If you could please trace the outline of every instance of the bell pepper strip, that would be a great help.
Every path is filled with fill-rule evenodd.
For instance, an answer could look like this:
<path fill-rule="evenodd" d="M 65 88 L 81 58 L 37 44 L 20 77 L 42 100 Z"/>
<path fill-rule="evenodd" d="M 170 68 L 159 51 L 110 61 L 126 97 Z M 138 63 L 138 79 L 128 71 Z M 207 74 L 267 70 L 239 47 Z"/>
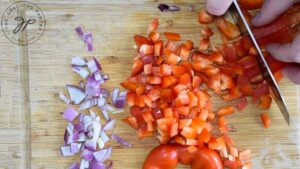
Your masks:
<path fill-rule="evenodd" d="M 265 129 L 269 128 L 271 123 L 269 116 L 265 113 L 262 113 L 261 116 L 261 120 L 263 125 Z"/>
<path fill-rule="evenodd" d="M 143 169 L 175 169 L 178 164 L 180 163 L 186 165 L 191 165 L 191 169 L 223 169 L 223 167 L 221 159 L 218 154 L 214 151 L 209 149 L 206 147 L 198 148 L 200 149 L 195 149 L 191 152 L 190 152 L 188 147 L 177 144 L 166 144 L 164 145 L 160 145 L 152 150 L 146 159 L 143 165 Z"/>
<path fill-rule="evenodd" d="M 173 41 L 177 41 L 181 40 L 181 38 L 179 34 L 177 33 L 168 32 L 164 32 L 164 34 L 168 40 Z"/>
<path fill-rule="evenodd" d="M 222 17 L 218 17 L 217 19 L 216 17 L 216 21 L 217 27 L 221 33 L 225 35 L 229 40 L 236 38 L 239 36 L 240 36 L 240 32 L 238 27 L 234 24 L 228 21 Z"/>

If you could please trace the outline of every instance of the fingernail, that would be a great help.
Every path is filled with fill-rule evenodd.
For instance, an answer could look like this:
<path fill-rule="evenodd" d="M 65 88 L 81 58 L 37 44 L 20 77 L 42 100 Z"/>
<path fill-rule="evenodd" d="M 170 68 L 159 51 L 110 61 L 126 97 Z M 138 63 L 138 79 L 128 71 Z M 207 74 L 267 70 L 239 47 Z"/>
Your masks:
<path fill-rule="evenodd" d="M 259 13 L 255 15 L 256 16 L 252 19 L 252 23 L 256 24 L 257 23 L 258 23 L 262 15 L 260 11 Z"/>

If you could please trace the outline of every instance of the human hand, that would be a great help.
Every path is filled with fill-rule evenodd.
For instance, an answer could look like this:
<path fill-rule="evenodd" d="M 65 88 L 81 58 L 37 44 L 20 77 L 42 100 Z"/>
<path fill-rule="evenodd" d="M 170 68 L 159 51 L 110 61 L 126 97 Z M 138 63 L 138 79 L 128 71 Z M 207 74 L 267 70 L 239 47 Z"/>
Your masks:
<path fill-rule="evenodd" d="M 217 16 L 223 15 L 226 12 L 233 1 L 234 0 L 207 0 L 206 3 L 206 8 L 208 12 L 214 15 L 218 15 Z"/>
<path fill-rule="evenodd" d="M 288 9 L 295 3 L 300 1 L 300 0 L 286 0 L 282 1 L 274 0 L 265 0 L 263 6 L 261 10 L 252 20 L 252 25 L 255 26 L 262 26 L 272 22 L 276 18 L 283 13 Z M 300 35 L 299 33 L 291 43 L 283 44 L 277 44 L 273 43 L 266 46 L 266 50 L 275 58 L 282 61 L 287 62 L 289 62 L 300 63 Z M 300 64 L 296 64 L 292 66 L 285 67 L 282 72 L 287 77 L 293 82 L 297 84 L 300 84 Z"/>

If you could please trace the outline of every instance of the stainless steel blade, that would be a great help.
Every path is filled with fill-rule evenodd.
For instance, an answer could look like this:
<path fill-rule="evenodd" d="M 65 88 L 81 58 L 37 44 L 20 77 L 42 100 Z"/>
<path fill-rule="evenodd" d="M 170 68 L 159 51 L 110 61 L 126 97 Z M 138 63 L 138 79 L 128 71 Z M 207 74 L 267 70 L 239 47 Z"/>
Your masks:
<path fill-rule="evenodd" d="M 257 57 L 258 64 L 261 69 L 262 74 L 264 78 L 268 83 L 271 88 L 272 93 L 273 97 L 277 104 L 284 118 L 288 125 L 289 125 L 290 121 L 289 113 L 287 109 L 286 103 L 273 76 L 271 71 L 269 67 L 255 38 L 252 32 L 250 27 L 247 22 L 237 1 L 238 0 L 234 0 L 229 10 L 229 14 L 230 14 L 234 22 L 236 22 L 240 28 L 241 32 L 245 32 L 245 30 L 251 39 L 255 47 L 258 52 L 259 57 Z"/>

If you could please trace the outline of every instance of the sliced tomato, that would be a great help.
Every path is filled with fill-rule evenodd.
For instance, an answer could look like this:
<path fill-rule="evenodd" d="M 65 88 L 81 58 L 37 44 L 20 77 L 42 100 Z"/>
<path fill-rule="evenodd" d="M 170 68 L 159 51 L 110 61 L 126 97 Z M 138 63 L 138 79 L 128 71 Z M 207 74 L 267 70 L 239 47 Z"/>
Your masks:
<path fill-rule="evenodd" d="M 208 24 L 213 22 L 213 16 L 208 13 L 205 8 L 201 8 L 199 13 L 198 16 L 198 22 L 202 24 Z"/>
<path fill-rule="evenodd" d="M 173 41 L 177 41 L 181 40 L 181 38 L 179 34 L 178 33 L 168 32 L 164 32 L 165 35 L 168 40 Z"/>

